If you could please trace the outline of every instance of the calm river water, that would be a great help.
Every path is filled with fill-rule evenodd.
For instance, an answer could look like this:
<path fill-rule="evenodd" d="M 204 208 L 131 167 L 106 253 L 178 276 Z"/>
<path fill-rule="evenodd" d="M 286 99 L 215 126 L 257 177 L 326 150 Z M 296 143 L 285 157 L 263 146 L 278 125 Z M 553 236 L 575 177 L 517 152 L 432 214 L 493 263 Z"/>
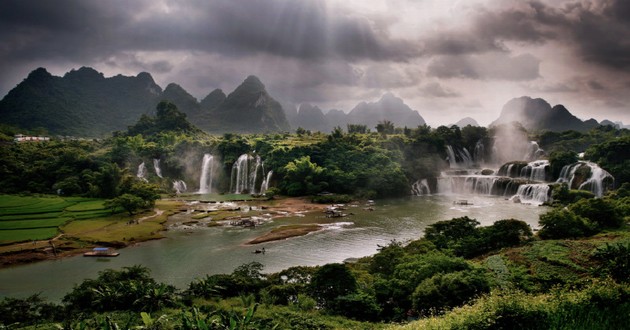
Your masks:
<path fill-rule="evenodd" d="M 374 211 L 363 210 L 363 206 L 350 208 L 344 212 L 355 214 L 343 218 L 327 219 L 322 212 L 303 216 L 277 219 L 252 229 L 217 227 L 192 230 L 168 230 L 165 239 L 148 242 L 120 250 L 121 254 L 118 258 L 85 258 L 80 256 L 0 269 L 0 296 L 24 297 L 39 292 L 47 299 L 57 301 L 84 279 L 96 277 L 99 271 L 109 268 L 118 268 L 139 264 L 148 267 L 156 280 L 172 284 L 183 289 L 194 279 L 203 277 L 207 274 L 230 273 L 236 266 L 253 261 L 261 262 L 265 267 L 264 272 L 275 272 L 295 265 L 318 265 L 375 254 L 379 245 L 386 245 L 393 240 L 404 241 L 421 237 L 426 226 L 437 221 L 466 216 L 477 219 L 483 225 L 489 225 L 498 220 L 511 218 L 523 220 L 536 229 L 539 215 L 547 210 L 543 207 L 514 203 L 501 197 L 481 196 L 471 196 L 461 197 L 474 204 L 467 206 L 453 205 L 458 196 L 424 196 L 395 199 L 377 200 Z M 293 223 L 326 223 L 326 229 L 300 237 L 253 246 L 243 244 L 279 225 Z M 257 248 L 265 247 L 267 253 L 263 255 L 251 253 Z"/>

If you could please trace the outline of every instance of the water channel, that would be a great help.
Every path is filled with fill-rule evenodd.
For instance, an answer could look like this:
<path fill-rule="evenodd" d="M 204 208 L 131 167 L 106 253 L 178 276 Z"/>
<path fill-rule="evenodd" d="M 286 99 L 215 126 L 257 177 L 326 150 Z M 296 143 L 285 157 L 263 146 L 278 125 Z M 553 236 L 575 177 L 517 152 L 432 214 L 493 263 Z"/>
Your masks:
<path fill-rule="evenodd" d="M 395 199 L 377 200 L 373 211 L 366 210 L 364 205 L 350 207 L 345 212 L 354 214 L 343 218 L 326 218 L 323 212 L 275 219 L 254 228 L 218 227 L 195 229 L 177 229 L 167 231 L 164 239 L 143 243 L 120 250 L 120 256 L 115 258 L 85 258 L 80 256 L 0 269 L 0 296 L 23 297 L 39 292 L 43 297 L 57 302 L 77 284 L 85 279 L 96 277 L 99 271 L 109 268 L 117 269 L 138 264 L 148 267 L 156 280 L 172 284 L 183 290 L 193 279 L 203 277 L 207 274 L 230 273 L 236 266 L 253 261 L 261 262 L 265 267 L 264 272 L 275 272 L 292 266 L 303 265 L 309 266 L 342 261 L 374 254 L 380 245 L 386 245 L 393 240 L 403 241 L 420 238 L 426 226 L 437 221 L 466 216 L 477 219 L 483 225 L 489 225 L 497 220 L 513 218 L 525 221 L 533 228 L 538 227 L 538 215 L 546 211 L 546 207 L 516 203 L 502 197 L 477 195 L 457 196 L 436 195 L 432 196 L 417 196 Z M 280 225 L 297 223 L 324 223 L 326 229 L 300 237 L 253 246 L 244 243 Z M 453 200 L 467 199 L 472 205 L 454 205 Z M 254 249 L 265 247 L 266 254 L 253 254 Z"/>

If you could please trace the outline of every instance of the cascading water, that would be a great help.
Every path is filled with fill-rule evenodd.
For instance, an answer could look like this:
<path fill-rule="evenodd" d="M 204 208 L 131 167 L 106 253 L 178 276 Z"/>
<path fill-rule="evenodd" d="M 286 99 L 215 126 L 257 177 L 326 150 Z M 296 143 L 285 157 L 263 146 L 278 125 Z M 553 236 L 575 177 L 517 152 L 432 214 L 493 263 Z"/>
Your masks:
<path fill-rule="evenodd" d="M 524 184 L 519 186 L 517 193 L 511 198 L 514 200 L 518 199 L 522 203 L 526 203 L 538 205 L 541 205 L 549 200 L 549 196 L 550 188 L 548 184 Z"/>
<path fill-rule="evenodd" d="M 147 181 L 146 176 L 146 166 L 144 162 L 142 162 L 138 167 L 136 176 L 140 179 L 146 181 Z"/>
<path fill-rule="evenodd" d="M 474 153 L 474 160 L 477 164 L 481 165 L 481 164 L 485 163 L 485 148 L 484 144 L 482 140 L 478 140 L 475 146 Z"/>
<path fill-rule="evenodd" d="M 186 191 L 187 190 L 187 186 L 185 182 L 182 180 L 175 180 L 177 181 L 173 181 L 173 188 L 176 192 L 176 194 L 181 194 L 181 193 Z"/>
<path fill-rule="evenodd" d="M 550 164 L 548 160 L 538 160 L 529 163 L 521 169 L 520 173 L 520 177 L 528 179 L 532 181 L 546 181 L 548 170 Z"/>
<path fill-rule="evenodd" d="M 160 166 L 160 159 L 153 159 L 153 164 L 156 175 L 160 178 L 163 178 Z"/>
<path fill-rule="evenodd" d="M 455 148 L 448 144 L 447 148 L 447 152 L 450 168 L 471 168 L 474 162 L 469 152 L 466 148 L 459 148 L 455 147 Z"/>
<path fill-rule="evenodd" d="M 211 193 L 212 185 L 213 181 L 214 163 L 214 159 L 213 155 L 209 154 L 204 154 L 202 164 L 200 180 L 199 187 L 199 194 L 206 194 Z"/>
<path fill-rule="evenodd" d="M 567 183 L 570 189 L 588 190 L 597 196 L 602 197 L 605 191 L 614 184 L 614 177 L 596 164 L 591 162 L 578 162 L 571 165 L 567 165 L 562 168 L 559 178 L 556 182 Z"/>
<path fill-rule="evenodd" d="M 231 180 L 231 186 L 230 191 L 236 194 L 246 193 L 255 194 L 259 193 L 261 191 L 257 187 L 261 187 L 264 179 L 262 173 L 264 173 L 263 167 L 261 159 L 258 155 L 254 156 L 246 154 L 242 154 L 237 160 L 232 167 Z"/>
<path fill-rule="evenodd" d="M 261 186 L 261 188 L 260 193 L 263 194 L 269 189 L 269 184 L 272 178 L 273 172 L 271 169 L 267 174 Z"/>
<path fill-rule="evenodd" d="M 416 196 L 429 195 L 431 194 L 430 187 L 429 187 L 427 179 L 420 179 L 422 180 L 418 180 L 412 184 L 411 190 L 411 194 Z"/>
<path fill-rule="evenodd" d="M 543 156 L 545 155 L 545 151 L 539 147 L 538 143 L 535 141 L 530 141 L 526 154 L 524 155 L 524 159 L 529 161 L 532 160 L 539 159 Z"/>

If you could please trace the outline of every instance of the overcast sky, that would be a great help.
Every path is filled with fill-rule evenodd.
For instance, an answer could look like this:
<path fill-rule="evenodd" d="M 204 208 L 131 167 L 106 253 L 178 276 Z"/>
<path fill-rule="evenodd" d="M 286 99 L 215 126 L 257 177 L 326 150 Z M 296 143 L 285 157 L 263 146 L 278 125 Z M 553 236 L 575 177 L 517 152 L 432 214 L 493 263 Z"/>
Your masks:
<path fill-rule="evenodd" d="M 630 122 L 630 0 L 558 0 L 536 1 L 510 0 L 214 0 L 91 0 L 2 0 L 0 4 L 0 97 L 4 95 L 37 67 L 44 67 L 55 76 L 87 65 L 107 75 L 135 75 L 143 71 L 149 72 L 161 87 L 175 81 L 200 100 L 216 87 L 229 93 L 250 74 L 258 76 L 277 100 L 296 103 L 309 102 L 325 110 L 334 108 L 350 111 L 359 101 L 375 101 L 388 91 L 400 97 L 432 126 L 453 123 L 468 115 L 484 126 L 497 118 L 503 105 L 512 98 L 525 95 L 544 98 L 552 105 L 563 104 L 578 118 Z"/>

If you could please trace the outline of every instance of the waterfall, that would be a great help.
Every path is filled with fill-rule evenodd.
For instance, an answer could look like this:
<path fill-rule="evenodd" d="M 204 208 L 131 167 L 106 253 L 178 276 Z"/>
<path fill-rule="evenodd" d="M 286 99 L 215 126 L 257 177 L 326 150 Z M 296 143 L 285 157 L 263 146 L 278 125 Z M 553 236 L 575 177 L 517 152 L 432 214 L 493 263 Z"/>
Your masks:
<path fill-rule="evenodd" d="M 262 184 L 261 187 L 260 193 L 263 194 L 269 189 L 269 184 L 272 178 L 273 172 L 271 169 L 267 174 L 265 179 Z"/>
<path fill-rule="evenodd" d="M 467 168 L 472 167 L 473 163 L 472 157 L 467 149 L 465 148 L 460 149 L 456 147 L 455 148 L 450 145 L 447 145 L 447 152 L 449 164 L 450 168 Z"/>
<path fill-rule="evenodd" d="M 556 182 L 567 183 L 570 189 L 588 190 L 597 196 L 602 197 L 605 191 L 614 184 L 614 177 L 609 173 L 594 163 L 581 161 L 574 164 L 564 166 L 561 171 L 560 176 Z"/>
<path fill-rule="evenodd" d="M 213 178 L 214 166 L 214 160 L 213 155 L 209 154 L 204 154 L 202 164 L 200 181 L 199 186 L 199 193 L 204 194 L 211 193 Z"/>
<path fill-rule="evenodd" d="M 525 167 L 523 167 L 520 172 L 520 177 L 528 179 L 532 181 L 546 181 L 548 169 L 550 165 L 549 160 L 539 160 L 528 163 Z"/>
<path fill-rule="evenodd" d="M 474 151 L 474 156 L 473 160 L 478 164 L 481 164 L 485 162 L 484 160 L 485 156 L 485 147 L 482 140 L 481 139 L 476 143 Z"/>
<path fill-rule="evenodd" d="M 160 159 L 153 159 L 153 164 L 156 174 L 159 178 L 163 178 L 160 166 Z"/>
<path fill-rule="evenodd" d="M 538 143 L 535 141 L 530 141 L 529 145 L 528 146 L 527 151 L 523 158 L 524 159 L 529 161 L 530 160 L 538 159 L 543 156 L 545 155 L 545 151 L 539 147 Z"/>
<path fill-rule="evenodd" d="M 413 195 L 419 196 L 424 195 L 430 195 L 431 193 L 427 180 L 428 179 L 421 179 L 423 180 L 418 180 L 414 183 L 412 184 L 411 193 Z"/>
<path fill-rule="evenodd" d="M 511 198 L 514 200 L 518 199 L 522 203 L 527 203 L 539 205 L 543 204 L 549 200 L 549 194 L 550 188 L 548 184 L 524 184 L 519 186 L 517 193 Z"/>
<path fill-rule="evenodd" d="M 182 180 L 175 180 L 177 181 L 173 181 L 173 188 L 176 192 L 176 194 L 181 194 L 181 193 L 186 191 L 187 190 L 187 186 L 185 182 Z"/>
<path fill-rule="evenodd" d="M 237 159 L 232 168 L 231 179 L 231 186 L 230 191 L 236 194 L 248 193 L 251 194 L 256 194 L 260 193 L 260 187 L 261 189 L 264 179 L 264 170 L 261 158 L 257 155 L 255 156 L 244 154 Z"/>
<path fill-rule="evenodd" d="M 146 167 L 144 162 L 142 162 L 138 167 L 136 176 L 140 179 L 147 181 L 146 176 Z"/>

